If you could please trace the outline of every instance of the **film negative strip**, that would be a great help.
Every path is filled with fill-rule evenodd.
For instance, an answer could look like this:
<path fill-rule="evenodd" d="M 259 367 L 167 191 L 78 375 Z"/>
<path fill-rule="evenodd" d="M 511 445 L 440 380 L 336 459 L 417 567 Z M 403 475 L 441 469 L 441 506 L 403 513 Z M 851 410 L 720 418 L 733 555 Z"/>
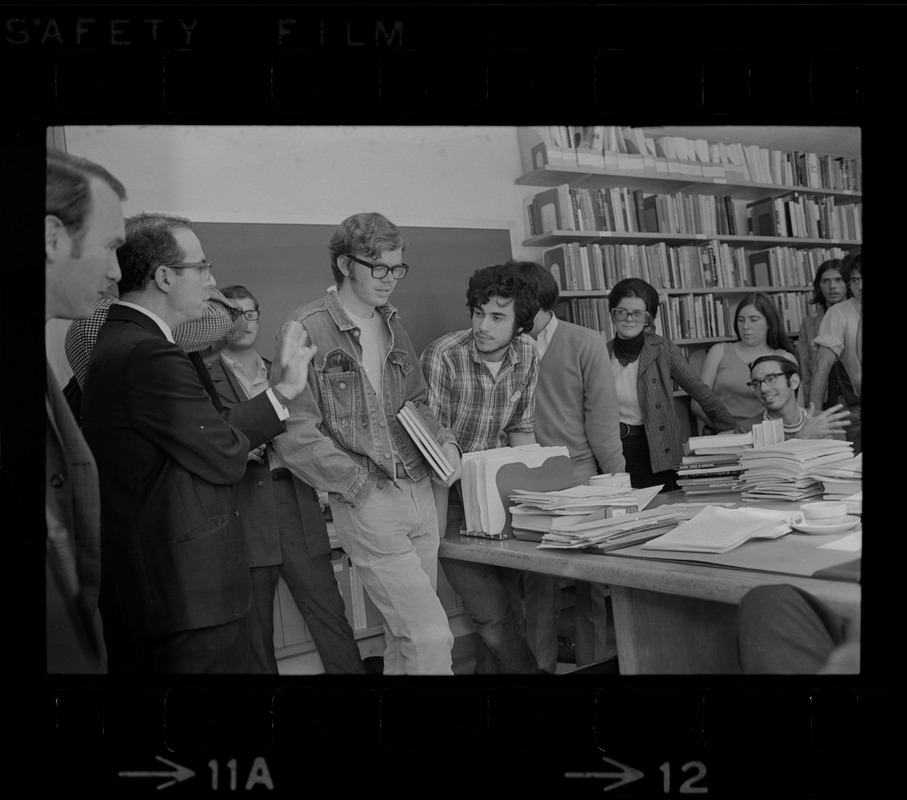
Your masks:
<path fill-rule="evenodd" d="M 17 406 L 4 415 L 4 504 L 28 502 L 12 564 L 30 565 L 8 582 L 10 621 L 3 688 L 9 796 L 40 796 L 64 792 L 87 796 L 326 796 L 368 793 L 406 797 L 512 795 L 589 796 L 885 796 L 897 794 L 904 699 L 898 648 L 889 657 L 887 638 L 897 639 L 897 566 L 903 545 L 895 522 L 887 542 L 870 541 L 858 595 L 863 618 L 862 661 L 859 675 L 745 676 L 726 649 L 727 672 L 683 675 L 630 670 L 630 653 L 558 676 L 472 675 L 470 663 L 451 678 L 316 675 L 202 676 L 48 675 L 45 671 L 40 484 L 43 456 L 28 434 L 45 426 L 38 397 L 31 412 Z M 862 130 L 876 195 L 876 231 L 898 231 L 896 181 L 886 191 L 877 175 L 896 172 L 897 124 L 891 121 L 905 73 L 898 61 L 903 15 L 895 8 L 846 5 L 777 7 L 521 4 L 488 8 L 446 5 L 234 5 L 214 3 L 180 6 L 4 5 L 0 42 L 5 78 L 3 143 L 14 167 L 4 191 L 4 241 L 9 264 L 27 264 L 35 256 L 23 235 L 41 198 L 40 179 L 47 142 L 74 126 L 107 130 L 114 126 L 516 126 L 576 120 L 642 125 L 849 127 Z M 12 301 L 41 291 L 38 270 L 10 269 L 3 287 L 3 342 L 13 344 L 34 328 L 34 311 Z M 45 371 L 32 348 L 5 346 L 4 365 L 26 385 L 42 386 Z M 878 505 L 867 507 L 873 525 L 882 529 L 888 477 L 872 472 Z M 866 324 L 883 342 L 890 308 Z M 13 453 L 27 453 L 28 470 L 13 470 Z M 141 207 L 141 187 L 127 187 Z M 709 650 L 707 636 L 689 646 Z M 212 186 L 224 186 L 212 164 Z"/>

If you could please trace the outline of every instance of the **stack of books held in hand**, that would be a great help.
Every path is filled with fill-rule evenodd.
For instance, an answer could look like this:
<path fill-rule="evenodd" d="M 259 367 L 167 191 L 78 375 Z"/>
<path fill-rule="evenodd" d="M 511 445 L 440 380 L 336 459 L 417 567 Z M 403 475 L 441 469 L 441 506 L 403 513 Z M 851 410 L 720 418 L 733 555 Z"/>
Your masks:
<path fill-rule="evenodd" d="M 698 500 L 710 495 L 742 492 L 742 467 L 739 459 L 742 453 L 784 440 L 783 423 L 781 419 L 764 422 L 755 426 L 751 432 L 736 434 L 732 433 L 692 437 L 684 444 L 684 455 L 680 464 L 675 467 L 678 476 L 677 483 L 686 497 L 694 497 Z"/>
<path fill-rule="evenodd" d="M 741 454 L 743 488 L 741 499 L 748 502 L 783 500 L 798 502 L 823 495 L 823 489 L 819 482 L 812 476 L 815 470 L 851 460 L 853 456 L 851 443 L 836 439 L 791 439 L 778 444 L 748 451 Z"/>
<path fill-rule="evenodd" d="M 405 401 L 397 415 L 399 421 L 428 462 L 435 473 L 442 481 L 446 481 L 454 473 L 454 469 L 442 452 L 441 446 L 427 425 L 424 418 L 416 406 L 410 401 Z"/>

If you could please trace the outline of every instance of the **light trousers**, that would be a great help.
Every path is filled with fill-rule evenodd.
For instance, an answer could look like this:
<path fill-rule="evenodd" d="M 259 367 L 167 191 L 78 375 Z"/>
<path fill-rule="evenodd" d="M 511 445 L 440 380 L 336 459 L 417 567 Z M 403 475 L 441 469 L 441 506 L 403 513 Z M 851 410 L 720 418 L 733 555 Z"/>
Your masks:
<path fill-rule="evenodd" d="M 451 654 L 453 639 L 447 617 L 436 592 L 439 538 L 437 516 L 430 481 L 428 477 L 415 483 L 406 479 L 380 484 L 359 507 L 353 508 L 331 496 L 331 506 L 336 533 L 341 545 L 359 571 L 365 590 L 383 616 L 385 632 L 384 675 L 453 675 Z"/>

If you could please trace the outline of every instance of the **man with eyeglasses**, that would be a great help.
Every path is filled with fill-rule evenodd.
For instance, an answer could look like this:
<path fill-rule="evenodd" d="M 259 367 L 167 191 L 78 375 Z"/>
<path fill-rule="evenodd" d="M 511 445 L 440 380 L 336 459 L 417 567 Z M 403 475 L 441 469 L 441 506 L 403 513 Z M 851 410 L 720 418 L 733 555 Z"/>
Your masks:
<path fill-rule="evenodd" d="M 279 577 L 283 577 L 311 633 L 326 673 L 361 674 L 365 672 L 352 628 L 348 622 L 331 561 L 331 547 L 324 517 L 314 490 L 287 469 L 268 441 L 251 451 L 245 474 L 236 486 L 237 504 L 245 537 L 252 580 L 252 606 L 248 619 L 251 638 L 253 673 L 278 674 L 278 668 L 274 650 L 274 601 Z M 235 285 L 223 288 L 222 294 L 240 308 L 247 323 L 246 332 L 206 363 L 222 406 L 228 410 L 268 389 L 271 363 L 254 349 L 260 332 L 258 300 L 245 286 Z"/>
<path fill-rule="evenodd" d="M 451 650 L 453 641 L 446 614 L 436 593 L 439 535 L 429 465 L 396 418 L 405 401 L 413 402 L 455 469 L 446 486 L 460 476 L 460 452 L 450 431 L 440 425 L 426 403 L 426 389 L 413 346 L 389 298 L 398 282 L 409 273 L 403 258 L 405 243 L 400 229 L 379 213 L 362 213 L 346 218 L 333 233 L 328 244 L 335 283 L 323 298 L 295 310 L 288 319 L 302 324 L 319 350 L 309 369 L 309 390 L 291 403 L 286 435 L 273 440 L 278 455 L 295 475 L 328 495 L 338 539 L 360 574 L 365 589 L 385 620 L 384 675 L 452 674 Z"/>
<path fill-rule="evenodd" d="M 772 355 L 759 357 L 750 364 L 751 380 L 747 383 L 764 407 L 763 413 L 737 423 L 735 433 L 749 432 L 755 424 L 768 420 L 782 419 L 785 439 L 794 438 L 809 439 L 840 438 L 850 424 L 850 413 L 839 403 L 817 414 L 813 406 L 808 411 L 798 405 L 795 392 L 801 383 L 797 365 L 792 361 Z"/>
<path fill-rule="evenodd" d="M 250 649 L 246 617 L 250 604 L 250 574 L 232 486 L 244 475 L 249 450 L 282 432 L 288 402 L 305 389 L 306 370 L 314 351 L 300 326 L 291 326 L 279 337 L 274 387 L 232 410 L 229 425 L 218 411 L 197 367 L 173 341 L 173 328 L 202 317 L 215 280 L 189 220 L 160 214 L 143 214 L 126 221 L 126 241 L 117 251 L 122 273 L 118 303 L 112 306 L 97 339 L 85 378 L 82 405 L 82 429 L 97 458 L 101 492 L 103 572 L 100 605 L 111 671 L 136 671 L 144 673 L 247 673 Z"/>

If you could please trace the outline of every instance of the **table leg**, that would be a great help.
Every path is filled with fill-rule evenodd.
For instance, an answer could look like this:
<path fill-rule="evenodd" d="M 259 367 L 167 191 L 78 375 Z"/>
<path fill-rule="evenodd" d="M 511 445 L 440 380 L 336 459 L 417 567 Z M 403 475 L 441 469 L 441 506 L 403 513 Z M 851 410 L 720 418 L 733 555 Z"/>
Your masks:
<path fill-rule="evenodd" d="M 611 594 L 620 670 L 622 674 L 740 674 L 737 662 L 735 630 L 736 605 L 611 585 Z"/>

